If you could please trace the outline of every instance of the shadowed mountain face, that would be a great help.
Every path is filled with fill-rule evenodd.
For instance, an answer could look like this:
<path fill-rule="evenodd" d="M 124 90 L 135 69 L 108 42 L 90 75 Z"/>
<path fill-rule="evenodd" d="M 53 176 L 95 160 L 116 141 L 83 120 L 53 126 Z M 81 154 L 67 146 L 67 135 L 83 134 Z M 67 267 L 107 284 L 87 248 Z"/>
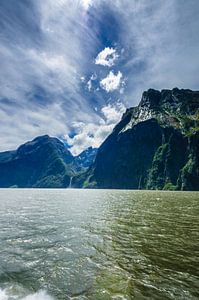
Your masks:
<path fill-rule="evenodd" d="M 77 156 L 76 156 L 74 160 L 74 164 L 77 166 L 77 170 L 80 171 L 83 169 L 86 169 L 91 166 L 95 159 L 97 152 L 97 148 L 94 148 L 90 147 L 88 148 L 82 152 Z"/>
<path fill-rule="evenodd" d="M 0 153 L 0 168 L 1 172 L 0 183 L 0 187 L 8 187 L 12 186 L 23 187 L 46 187 L 46 188 L 67 186 L 69 184 L 71 169 L 68 165 L 72 162 L 73 158 L 71 154 L 58 139 L 50 137 L 46 135 L 37 138 L 19 147 L 16 151 Z"/>
<path fill-rule="evenodd" d="M 84 159 L 87 160 L 85 155 L 79 166 L 75 159 L 60 140 L 45 135 L 37 138 L 30 142 L 28 142 L 21 146 L 15 151 L 9 151 L 0 153 L 0 187 L 30 187 L 53 188 L 69 187 L 70 177 L 76 173 L 76 169 L 82 172 L 82 166 L 84 163 Z M 86 165 L 90 166 L 88 161 Z M 93 161 L 89 160 L 91 164 Z"/>
<path fill-rule="evenodd" d="M 143 93 L 141 101 L 138 106 L 127 110 L 122 119 L 114 129 L 112 133 L 104 142 L 99 149 L 94 163 L 86 173 L 79 176 L 73 181 L 74 186 L 92 188 L 114 188 L 137 189 L 167 189 L 190 190 L 199 190 L 199 92 L 194 92 L 190 90 L 180 90 L 176 88 L 175 89 L 158 91 L 151 89 Z"/>

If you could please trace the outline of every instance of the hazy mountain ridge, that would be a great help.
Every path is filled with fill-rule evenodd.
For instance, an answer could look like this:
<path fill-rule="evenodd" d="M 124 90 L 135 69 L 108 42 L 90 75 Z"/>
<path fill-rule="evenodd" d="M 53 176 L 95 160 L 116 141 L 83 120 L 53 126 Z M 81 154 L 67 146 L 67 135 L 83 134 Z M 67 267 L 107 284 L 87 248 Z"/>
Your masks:
<path fill-rule="evenodd" d="M 143 93 L 142 98 L 138 106 L 128 109 L 123 116 L 121 121 L 117 124 L 113 131 L 104 142 L 99 149 L 93 166 L 84 174 L 75 178 L 73 182 L 74 186 L 89 188 L 114 188 L 137 189 L 166 189 L 189 190 L 199 190 L 199 91 L 183 90 L 176 89 L 158 91 L 151 89 Z"/>
<path fill-rule="evenodd" d="M 74 163 L 73 161 L 74 168 L 76 165 L 76 168 L 75 168 L 77 172 L 84 170 L 91 166 L 92 162 L 93 163 L 97 153 L 97 148 L 94 148 L 90 147 L 88 148 L 80 153 L 80 154 L 74 157 Z"/>

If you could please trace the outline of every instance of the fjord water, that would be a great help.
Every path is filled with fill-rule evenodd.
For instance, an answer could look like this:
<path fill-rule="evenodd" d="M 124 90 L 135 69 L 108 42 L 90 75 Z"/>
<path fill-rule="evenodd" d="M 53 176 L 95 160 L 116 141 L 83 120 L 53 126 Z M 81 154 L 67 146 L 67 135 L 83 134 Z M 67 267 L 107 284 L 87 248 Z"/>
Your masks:
<path fill-rule="evenodd" d="M 11 189 L 9 190 L 0 190 L 0 300 L 17 299 L 29 300 L 74 299 L 91 299 L 95 300 L 118 299 L 199 299 L 199 193 L 189 192 L 130 191 L 108 190 L 63 190 Z"/>

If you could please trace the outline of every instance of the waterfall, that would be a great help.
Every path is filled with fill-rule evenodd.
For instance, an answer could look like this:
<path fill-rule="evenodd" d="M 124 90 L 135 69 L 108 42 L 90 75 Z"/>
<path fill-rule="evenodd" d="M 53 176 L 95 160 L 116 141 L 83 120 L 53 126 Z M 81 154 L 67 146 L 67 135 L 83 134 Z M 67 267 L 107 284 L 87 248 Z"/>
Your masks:
<path fill-rule="evenodd" d="M 143 188 L 141 188 L 142 179 L 142 175 L 140 175 L 138 188 L 139 190 Z"/>
<path fill-rule="evenodd" d="M 71 175 L 69 184 L 68 188 L 71 188 L 72 187 L 72 183 L 73 177 Z"/>

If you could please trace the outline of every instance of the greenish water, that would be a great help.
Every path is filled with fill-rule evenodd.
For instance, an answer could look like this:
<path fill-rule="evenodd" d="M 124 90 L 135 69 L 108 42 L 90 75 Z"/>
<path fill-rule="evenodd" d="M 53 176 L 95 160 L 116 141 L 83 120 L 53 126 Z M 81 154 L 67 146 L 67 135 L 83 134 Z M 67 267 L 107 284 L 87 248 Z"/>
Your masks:
<path fill-rule="evenodd" d="M 185 192 L 129 191 L 103 190 L 19 190 L 0 190 L 0 300 L 23 299 L 23 300 L 82 299 L 104 300 L 109 299 L 121 300 L 130 299 L 199 299 L 199 193 Z"/>

